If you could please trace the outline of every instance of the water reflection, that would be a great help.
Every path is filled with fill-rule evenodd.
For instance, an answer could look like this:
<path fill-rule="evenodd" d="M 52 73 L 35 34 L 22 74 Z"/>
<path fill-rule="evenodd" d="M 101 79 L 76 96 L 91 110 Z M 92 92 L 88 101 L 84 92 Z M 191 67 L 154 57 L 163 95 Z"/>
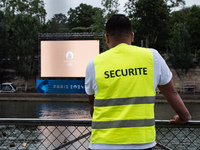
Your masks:
<path fill-rule="evenodd" d="M 37 118 L 51 118 L 63 119 L 61 118 L 68 119 L 86 119 L 90 118 L 89 111 L 88 103 L 72 103 L 68 102 L 64 103 L 50 102 L 52 103 L 38 103 L 36 107 L 37 107 Z"/>
<path fill-rule="evenodd" d="M 0 118 L 37 118 L 66 119 L 87 119 L 91 118 L 89 112 L 89 104 L 86 102 L 45 102 L 23 101 L 1 101 L 0 104 Z M 156 103 L 155 106 L 155 114 L 156 120 L 168 120 L 172 118 L 176 113 L 174 111 L 168 103 Z M 186 103 L 186 106 L 190 112 L 192 116 L 192 120 L 200 120 L 200 103 Z"/>
<path fill-rule="evenodd" d="M 156 120 L 170 120 L 176 113 L 168 103 L 156 103 L 155 106 L 155 116 Z M 185 103 L 186 106 L 190 113 L 192 117 L 192 120 L 200 120 L 200 103 Z"/>
<path fill-rule="evenodd" d="M 26 101 L 28 102 L 12 101 L 1 101 L 0 104 L 0 118 L 36 118 L 36 103 L 34 102 L 30 102 Z"/>

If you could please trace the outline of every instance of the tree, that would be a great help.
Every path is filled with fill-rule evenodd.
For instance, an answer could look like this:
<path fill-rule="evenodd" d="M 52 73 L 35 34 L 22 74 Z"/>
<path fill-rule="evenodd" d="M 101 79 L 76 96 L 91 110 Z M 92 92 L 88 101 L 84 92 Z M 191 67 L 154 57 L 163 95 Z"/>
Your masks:
<path fill-rule="evenodd" d="M 69 32 L 69 29 L 67 27 L 67 18 L 64 14 L 60 13 L 61 14 L 55 14 L 52 19 L 47 22 L 48 25 L 50 29 L 49 28 L 49 32 L 54 33 L 58 33 Z"/>
<path fill-rule="evenodd" d="M 94 22 L 93 19 L 92 19 L 95 14 L 95 13 L 97 9 L 98 8 L 94 8 L 90 5 L 85 4 L 81 3 L 79 6 L 74 9 L 70 8 L 70 10 L 68 12 L 69 17 L 68 20 L 68 25 L 69 29 L 72 29 L 78 27 L 86 27 L 84 28 L 90 27 L 92 26 Z"/>
<path fill-rule="evenodd" d="M 170 51 L 168 61 L 169 61 L 179 77 L 181 82 L 182 82 L 184 76 L 193 65 L 193 63 L 191 51 L 191 38 L 184 24 L 181 23 L 177 24 L 179 23 L 175 24 L 174 29 L 173 36 L 169 43 L 169 47 Z"/>
<path fill-rule="evenodd" d="M 96 33 L 95 34 L 96 39 L 99 39 L 99 34 L 101 34 L 105 32 L 105 24 L 108 19 L 114 14 L 118 13 L 119 9 L 118 10 L 119 5 L 118 0 L 102 0 L 101 3 L 101 4 L 103 7 L 103 9 L 97 9 L 95 15 L 94 14 L 93 19 L 94 23 L 92 27 L 92 31 Z M 104 38 L 102 39 L 101 40 L 103 45 L 103 49 L 105 50 L 109 49 L 108 48 L 106 44 L 105 38 Z"/>
<path fill-rule="evenodd" d="M 41 25 L 38 18 L 36 17 L 31 17 L 28 15 L 19 14 L 18 16 L 17 14 L 14 20 L 15 22 L 15 27 L 13 31 L 13 38 L 11 43 L 12 45 L 10 52 L 10 58 L 14 68 L 17 74 L 24 77 L 26 82 L 25 87 L 25 91 L 27 91 L 27 86 L 30 75 L 31 77 L 35 72 L 36 70 L 34 62 L 34 58 L 36 55 L 38 51 L 38 42 L 37 44 L 38 35 Z"/>
<path fill-rule="evenodd" d="M 56 14 L 52 17 L 55 19 L 55 22 L 61 25 L 66 25 L 67 21 L 67 19 L 66 15 L 65 15 L 61 13 L 60 14 Z"/>
<path fill-rule="evenodd" d="M 104 12 L 105 16 L 104 16 L 107 21 L 112 15 L 113 15 L 119 12 L 119 7 L 120 3 L 119 5 L 118 0 L 102 0 L 101 3 L 101 4 L 104 8 Z"/>
<path fill-rule="evenodd" d="M 3 57 L 6 58 L 8 58 L 7 51 L 8 53 L 8 37 L 7 28 L 6 19 L 4 14 L 1 10 L 0 13 L 0 63 Z"/>
<path fill-rule="evenodd" d="M 193 52 L 194 53 L 196 53 L 196 51 L 200 50 L 200 37 L 199 39 L 200 35 L 200 6 L 197 6 L 195 5 L 190 8 L 190 12 L 188 14 L 187 21 L 186 19 L 187 23 L 186 25 L 189 32 L 192 38 Z"/>
<path fill-rule="evenodd" d="M 0 8 L 5 12 L 6 18 L 8 18 L 11 23 L 15 15 L 20 14 L 27 14 L 31 16 L 37 16 L 40 20 L 40 21 L 44 23 L 45 22 L 46 10 L 44 8 L 44 4 L 43 0 L 1 0 L 0 4 Z"/>
<path fill-rule="evenodd" d="M 168 26 L 169 15 L 171 7 L 177 6 L 181 3 L 185 4 L 183 0 L 170 0 L 170 5 L 168 5 L 168 0 L 158 0 L 154 1 L 148 0 L 130 0 L 125 4 L 126 10 L 127 14 L 128 12 L 129 18 L 130 18 L 138 22 L 138 26 L 137 30 L 143 35 L 145 39 L 146 47 L 150 47 L 148 46 L 152 43 L 154 44 L 158 42 L 156 41 L 163 38 L 163 33 L 165 34 L 164 38 L 168 36 Z M 167 43 L 163 43 L 159 45 L 164 45 Z M 162 40 L 165 41 L 167 40 Z"/>
<path fill-rule="evenodd" d="M 93 17 L 94 24 L 92 30 L 93 31 L 98 34 L 102 32 L 104 32 L 105 28 L 105 24 L 108 19 L 114 14 L 118 13 L 119 9 L 118 10 L 119 5 L 118 0 L 102 0 L 101 3 L 101 4 L 103 7 L 103 9 L 97 9 L 95 15 Z"/>
<path fill-rule="evenodd" d="M 188 15 L 190 11 L 190 7 L 186 7 L 188 8 L 184 8 L 182 9 L 177 11 L 173 11 L 170 15 L 170 24 L 173 29 L 174 24 L 177 23 L 186 23 L 187 21 Z"/>
<path fill-rule="evenodd" d="M 7 28 L 6 19 L 4 14 L 1 10 L 0 12 L 0 82 L 2 82 L 2 77 L 3 73 L 2 72 L 2 68 L 6 68 L 4 67 L 7 66 L 8 52 L 8 37 Z M 3 62 L 3 57 L 4 59 L 6 62 Z"/>
<path fill-rule="evenodd" d="M 192 46 L 192 50 L 191 52 L 195 55 L 195 59 L 200 56 L 197 56 L 200 49 L 200 38 L 199 40 L 200 34 L 200 6 L 198 6 L 194 5 L 194 6 L 181 9 L 182 10 L 172 12 L 171 15 L 170 19 L 170 23 L 171 29 L 178 21 L 178 23 L 182 23 L 186 25 L 185 26 L 190 34 L 192 38 L 191 41 Z"/>
<path fill-rule="evenodd" d="M 40 22 L 44 23 L 45 21 L 46 14 L 47 14 L 45 9 L 44 8 L 44 1 L 42 0 L 29 0 L 29 11 L 28 11 L 31 16 L 37 16 L 40 20 Z M 24 1 L 25 3 L 25 0 Z"/>

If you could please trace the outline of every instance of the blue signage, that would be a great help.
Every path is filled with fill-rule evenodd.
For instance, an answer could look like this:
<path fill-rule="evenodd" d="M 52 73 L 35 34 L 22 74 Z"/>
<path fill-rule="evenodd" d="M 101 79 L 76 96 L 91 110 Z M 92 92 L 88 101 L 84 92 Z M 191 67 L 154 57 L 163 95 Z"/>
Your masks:
<path fill-rule="evenodd" d="M 37 93 L 75 93 L 80 94 L 84 93 L 85 95 L 85 81 L 83 80 L 37 80 L 36 89 L 37 87 Z"/>

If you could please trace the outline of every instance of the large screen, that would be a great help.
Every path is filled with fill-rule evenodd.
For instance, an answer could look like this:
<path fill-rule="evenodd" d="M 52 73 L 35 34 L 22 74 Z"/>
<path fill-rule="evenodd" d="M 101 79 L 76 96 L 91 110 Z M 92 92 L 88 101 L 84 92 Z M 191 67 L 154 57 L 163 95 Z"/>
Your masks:
<path fill-rule="evenodd" d="M 41 77 L 85 77 L 85 73 L 86 67 L 90 59 L 94 58 L 95 56 L 99 54 L 99 40 L 69 40 L 66 41 L 41 41 Z"/>

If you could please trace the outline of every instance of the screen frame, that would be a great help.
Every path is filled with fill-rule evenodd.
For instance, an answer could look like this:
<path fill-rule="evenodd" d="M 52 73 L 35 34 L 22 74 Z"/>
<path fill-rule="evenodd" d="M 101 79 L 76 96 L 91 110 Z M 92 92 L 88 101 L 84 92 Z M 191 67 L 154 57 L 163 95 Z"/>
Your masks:
<path fill-rule="evenodd" d="M 80 41 L 98 41 L 98 54 L 96 55 L 100 54 L 100 50 L 101 48 L 100 43 L 101 43 L 100 39 L 84 39 L 80 38 L 82 39 L 40 39 L 39 42 L 39 55 L 40 53 L 39 58 L 39 74 L 41 79 L 44 78 L 53 79 L 57 78 L 56 79 L 68 78 L 71 79 L 75 78 L 76 79 L 81 79 L 85 78 L 85 73 L 84 76 L 46 76 L 42 75 L 42 68 L 41 70 L 42 66 L 41 61 L 43 60 L 41 60 L 42 58 L 42 48 L 41 46 L 43 41 L 51 42 L 54 41 L 59 42 L 63 42 L 68 41 L 66 42 L 73 41 L 77 42 Z M 89 59 L 95 58 L 93 57 Z"/>

